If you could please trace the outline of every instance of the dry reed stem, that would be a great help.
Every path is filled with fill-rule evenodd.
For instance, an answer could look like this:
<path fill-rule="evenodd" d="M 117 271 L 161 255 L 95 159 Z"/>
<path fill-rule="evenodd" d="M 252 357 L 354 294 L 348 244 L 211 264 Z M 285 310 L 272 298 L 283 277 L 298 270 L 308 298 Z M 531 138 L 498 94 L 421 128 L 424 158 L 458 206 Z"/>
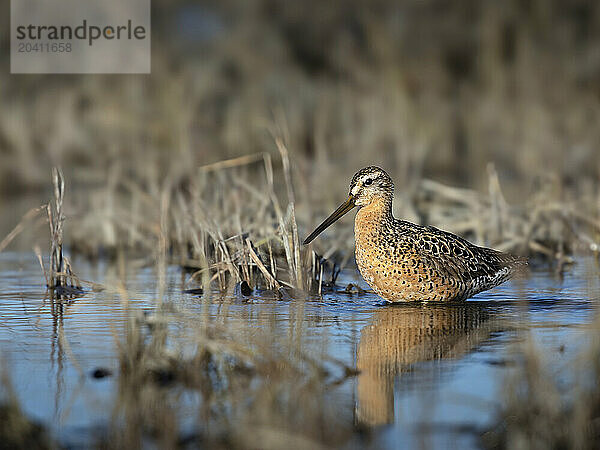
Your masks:
<path fill-rule="evenodd" d="M 286 147 L 280 138 L 276 137 L 275 140 L 276 145 L 281 156 L 285 181 L 286 188 L 288 197 L 288 202 L 295 203 L 295 199 L 291 176 L 290 162 L 289 157 L 289 153 Z"/>
<path fill-rule="evenodd" d="M 157 294 L 159 305 L 162 303 L 166 288 L 167 254 L 169 242 L 168 235 L 168 213 L 170 204 L 171 192 L 170 185 L 165 186 L 160 195 L 159 219 L 159 223 L 157 241 L 158 239 L 156 264 L 158 280 L 157 287 Z"/>
<path fill-rule="evenodd" d="M 257 266 L 265 278 L 267 282 L 270 289 L 278 289 L 281 287 L 273 275 L 271 275 L 258 256 L 253 249 L 250 240 L 246 239 L 246 243 L 249 254 L 251 258 Z"/>
<path fill-rule="evenodd" d="M 65 285 L 65 280 L 64 276 L 56 274 L 64 272 L 64 267 L 63 252 L 62 248 L 63 244 L 63 227 L 65 218 L 63 214 L 64 186 L 64 180 L 62 172 L 59 168 L 52 168 L 52 177 L 54 189 L 54 208 L 50 202 L 47 207 L 51 237 L 50 268 L 49 278 L 50 282 L 49 288 L 53 290 L 57 287 L 61 287 Z"/>
<path fill-rule="evenodd" d="M 226 160 L 219 161 L 214 163 L 201 166 L 199 170 L 203 172 L 217 171 L 225 169 L 247 165 L 260 161 L 264 159 L 264 152 L 256 153 L 255 154 L 247 155 Z"/>
<path fill-rule="evenodd" d="M 31 209 L 25 213 L 19 222 L 8 234 L 0 243 L 0 253 L 12 242 L 14 238 L 20 234 L 29 222 L 40 215 L 42 211 L 46 210 L 46 205 L 42 205 Z"/>
<path fill-rule="evenodd" d="M 50 282 L 44 266 L 43 261 L 42 253 L 40 247 L 36 245 L 34 248 L 35 253 L 39 263 L 44 277 L 46 281 L 46 286 L 50 286 Z"/>

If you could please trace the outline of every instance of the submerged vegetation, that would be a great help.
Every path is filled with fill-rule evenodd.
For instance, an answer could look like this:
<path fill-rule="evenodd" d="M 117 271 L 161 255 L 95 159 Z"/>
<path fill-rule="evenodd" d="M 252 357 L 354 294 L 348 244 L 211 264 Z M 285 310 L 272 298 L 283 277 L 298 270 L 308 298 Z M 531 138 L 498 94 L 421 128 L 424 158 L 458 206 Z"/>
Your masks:
<path fill-rule="evenodd" d="M 331 389 L 349 377 L 378 378 L 401 371 L 386 359 L 376 361 L 377 371 L 360 373 L 369 342 L 386 342 L 388 321 L 408 329 L 426 316 L 403 317 L 403 311 L 378 317 L 382 325 L 362 342 L 356 368 L 302 347 L 302 327 L 293 328 L 286 340 L 275 340 L 271 329 L 209 316 L 197 317 L 170 304 L 166 283 L 167 268 L 176 264 L 186 274 L 184 288 L 207 306 L 228 294 L 246 302 L 253 294 L 290 301 L 290 320 L 302 323 L 304 299 L 335 289 L 340 268 L 353 267 L 352 220 L 340 221 L 309 248 L 299 245 L 306 233 L 346 196 L 347 180 L 360 167 L 377 163 L 396 180 L 396 216 L 455 232 L 477 243 L 527 256 L 562 273 L 579 253 L 600 253 L 599 62 L 600 7 L 592 2 L 439 2 L 324 2 L 232 1 L 206 3 L 196 10 L 181 2 L 152 2 L 157 10 L 151 76 L 16 77 L 0 71 L 2 103 L 0 110 L 0 194 L 5 198 L 29 194 L 46 197 L 49 165 L 63 167 L 53 173 L 55 202 L 46 209 L 33 207 L 0 244 L 1 252 L 27 227 L 48 227 L 34 220 L 48 211 L 51 230 L 50 263 L 46 278 L 58 310 L 84 290 L 103 288 L 117 292 L 126 306 L 129 299 L 125 280 L 114 286 L 91 285 L 75 277 L 67 256 L 106 259 L 121 267 L 133 262 L 155 268 L 157 310 L 145 316 L 131 307 L 125 329 L 115 333 L 118 361 L 112 419 L 97 441 L 102 448 L 136 448 L 149 440 L 162 447 L 263 448 L 315 448 L 370 443 L 369 426 L 390 414 L 375 398 L 356 414 L 331 402 Z M 594 448 L 600 443 L 598 386 L 600 349 L 596 339 L 600 326 L 596 320 L 588 329 L 591 343 L 576 367 L 581 380 L 564 393 L 529 339 L 517 339 L 518 367 L 510 371 L 505 405 L 498 411 L 499 425 L 483 434 L 483 444 L 493 448 Z M 479 329 L 451 320 L 464 312 L 438 313 L 439 325 L 414 353 L 422 360 L 457 355 L 495 327 Z M 33 439 L 51 446 L 42 428 L 26 420 L 10 396 L 5 395 L 0 404 L 0 440 L 11 439 L 20 428 L 23 448 Z M 200 35 L 179 23 L 186 12 L 205 25 Z M 424 348 L 432 341 L 444 340 L 437 354 Z M 189 411 L 188 395 L 199 399 L 200 408 Z M 486 320 L 476 314 L 477 328 Z"/>

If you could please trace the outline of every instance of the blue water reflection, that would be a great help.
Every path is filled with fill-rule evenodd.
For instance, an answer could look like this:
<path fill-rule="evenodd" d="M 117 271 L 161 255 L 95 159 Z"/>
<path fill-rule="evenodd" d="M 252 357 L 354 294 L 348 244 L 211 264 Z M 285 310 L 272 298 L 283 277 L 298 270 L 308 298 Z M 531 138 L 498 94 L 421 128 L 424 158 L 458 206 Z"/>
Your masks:
<path fill-rule="evenodd" d="M 313 357 L 329 359 L 331 379 L 340 378 L 330 394 L 356 425 L 371 428 L 375 447 L 395 448 L 422 445 L 437 448 L 442 442 L 461 448 L 478 447 L 478 432 L 491 423 L 501 401 L 503 378 L 513 365 L 512 342 L 523 328 L 559 363 L 580 348 L 583 327 L 592 321 L 598 304 L 600 284 L 596 262 L 584 258 L 562 279 L 547 271 L 534 271 L 528 278 L 508 283 L 459 305 L 384 305 L 375 294 L 326 293 L 323 297 L 289 302 L 260 297 L 245 302 L 233 297 L 218 298 L 214 292 L 209 305 L 198 297 L 182 293 L 182 276 L 178 268 L 169 268 L 166 297 L 159 303 L 153 268 L 132 269 L 121 275 L 115 266 L 76 261 L 79 276 L 109 286 L 108 290 L 92 292 L 59 308 L 46 298 L 43 278 L 35 254 L 0 252 L 0 352 L 14 389 L 27 415 L 48 426 L 59 441 L 70 446 L 93 443 L 94 433 L 108 425 L 115 393 L 114 377 L 95 380 L 88 375 L 97 367 L 117 370 L 117 343 L 122 336 L 130 308 L 151 313 L 161 304 L 198 316 L 205 314 L 231 325 L 239 323 L 271 334 L 277 342 L 293 341 Z M 354 270 L 341 274 L 340 283 L 357 283 L 367 289 Z M 188 330 L 175 322 L 172 333 L 184 340 Z M 358 376 L 343 378 L 343 366 L 360 369 Z M 188 408 L 193 409 L 195 399 L 190 395 Z"/>

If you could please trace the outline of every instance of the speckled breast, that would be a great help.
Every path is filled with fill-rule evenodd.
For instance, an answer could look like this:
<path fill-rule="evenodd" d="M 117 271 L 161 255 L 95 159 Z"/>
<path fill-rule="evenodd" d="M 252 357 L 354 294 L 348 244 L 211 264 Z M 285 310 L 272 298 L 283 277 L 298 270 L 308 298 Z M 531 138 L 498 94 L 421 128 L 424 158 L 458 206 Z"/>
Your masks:
<path fill-rule="evenodd" d="M 355 238 L 356 246 L 355 253 L 357 265 L 362 276 L 375 292 L 384 299 L 391 302 L 414 301 L 442 301 L 455 300 L 459 294 L 453 287 L 444 282 L 432 267 L 428 267 L 420 258 L 418 250 L 411 241 L 402 235 L 402 230 L 396 230 L 381 217 L 377 208 L 365 207 L 359 210 L 355 219 Z"/>

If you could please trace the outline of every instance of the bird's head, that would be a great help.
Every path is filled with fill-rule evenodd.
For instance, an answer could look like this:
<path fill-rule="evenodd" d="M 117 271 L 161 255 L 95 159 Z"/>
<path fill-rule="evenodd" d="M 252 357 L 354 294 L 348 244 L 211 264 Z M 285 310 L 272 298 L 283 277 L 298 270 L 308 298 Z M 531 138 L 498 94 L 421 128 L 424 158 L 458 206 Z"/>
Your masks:
<path fill-rule="evenodd" d="M 382 200 L 391 204 L 391 200 L 393 196 L 394 185 L 388 174 L 381 168 L 374 166 L 370 166 L 360 170 L 354 175 L 350 184 L 348 199 L 342 204 L 321 224 L 303 241 L 305 245 L 309 243 L 313 240 L 324 230 L 356 206 L 361 207 L 366 206 L 377 200 Z"/>
<path fill-rule="evenodd" d="M 354 175 L 350 184 L 349 195 L 353 200 L 355 206 L 365 206 L 376 200 L 381 199 L 387 200 L 392 198 L 394 189 L 393 182 L 387 173 L 382 169 L 376 166 L 370 166 L 360 170 Z"/>

